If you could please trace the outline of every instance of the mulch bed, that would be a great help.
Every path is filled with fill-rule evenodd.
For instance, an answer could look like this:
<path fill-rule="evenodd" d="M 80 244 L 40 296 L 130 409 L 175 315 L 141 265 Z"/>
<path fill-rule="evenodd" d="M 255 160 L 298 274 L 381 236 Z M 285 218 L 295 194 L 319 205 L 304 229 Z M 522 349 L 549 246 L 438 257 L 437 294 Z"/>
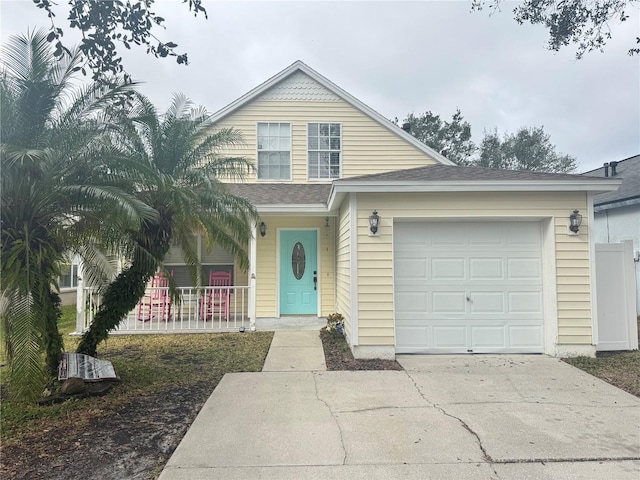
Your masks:
<path fill-rule="evenodd" d="M 327 332 L 326 327 L 320 330 L 320 335 L 323 345 L 327 370 L 333 371 L 346 370 L 403 370 L 402 366 L 395 360 L 371 359 L 354 359 L 353 355 L 349 347 L 343 334 L 336 331 Z"/>

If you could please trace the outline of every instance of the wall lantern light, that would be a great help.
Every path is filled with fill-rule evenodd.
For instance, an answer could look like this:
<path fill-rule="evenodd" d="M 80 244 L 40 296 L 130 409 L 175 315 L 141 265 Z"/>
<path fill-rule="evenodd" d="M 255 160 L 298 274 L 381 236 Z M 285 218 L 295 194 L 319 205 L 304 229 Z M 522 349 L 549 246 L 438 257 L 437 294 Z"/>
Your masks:
<path fill-rule="evenodd" d="M 266 224 L 262 221 L 259 226 L 259 230 L 261 237 L 264 237 L 266 234 Z"/>
<path fill-rule="evenodd" d="M 577 209 L 573 211 L 573 213 L 569 216 L 569 220 L 570 224 L 569 227 L 570 231 L 574 234 L 578 234 L 580 225 L 581 225 L 582 221 L 582 216 Z"/>
<path fill-rule="evenodd" d="M 374 210 L 372 214 L 372 215 L 369 216 L 369 228 L 372 234 L 374 235 L 378 232 L 379 226 L 380 218 L 376 210 Z"/>

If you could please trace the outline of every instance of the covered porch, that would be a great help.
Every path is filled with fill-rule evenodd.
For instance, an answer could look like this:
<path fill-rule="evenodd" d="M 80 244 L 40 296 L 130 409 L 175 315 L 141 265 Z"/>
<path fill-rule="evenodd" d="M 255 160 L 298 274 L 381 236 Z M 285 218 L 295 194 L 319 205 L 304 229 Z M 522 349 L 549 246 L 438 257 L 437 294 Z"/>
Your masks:
<path fill-rule="evenodd" d="M 241 269 L 231 255 L 218 246 L 207 252 L 203 245 L 199 245 L 201 269 L 200 274 L 200 287 L 195 287 L 179 249 L 172 248 L 166 257 L 165 266 L 179 292 L 179 300 L 170 299 L 168 282 L 158 282 L 158 275 L 149 282 L 145 294 L 136 307 L 123 318 L 115 333 L 167 333 L 228 332 L 289 329 L 318 329 L 326 324 L 326 316 L 335 311 L 335 224 L 335 218 L 325 215 L 265 215 L 253 224 L 253 235 L 248 246 L 250 264 L 248 270 Z M 76 334 L 81 334 L 89 328 L 100 305 L 101 299 L 97 288 L 82 285 L 81 274 L 77 291 Z M 227 282 L 217 283 L 210 281 L 215 276 L 227 277 Z M 298 242 L 298 234 L 304 235 Z"/>

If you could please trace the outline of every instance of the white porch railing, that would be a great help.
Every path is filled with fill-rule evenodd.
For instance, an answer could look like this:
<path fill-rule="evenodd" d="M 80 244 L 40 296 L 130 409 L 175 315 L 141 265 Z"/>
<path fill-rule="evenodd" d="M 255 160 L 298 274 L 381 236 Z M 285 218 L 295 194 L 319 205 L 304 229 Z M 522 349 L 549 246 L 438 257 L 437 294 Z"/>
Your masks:
<path fill-rule="evenodd" d="M 147 288 L 145 296 L 134 309 L 127 314 L 116 329 L 117 333 L 192 332 L 223 332 L 255 329 L 255 323 L 250 321 L 248 307 L 250 286 L 217 287 L 180 287 L 180 302 L 170 302 L 167 287 L 157 287 Z M 85 308 L 77 308 L 76 333 L 82 333 L 89 328 L 100 305 L 101 299 L 95 288 L 85 287 L 82 291 L 82 300 L 78 299 Z M 209 307 L 203 300 L 210 298 Z M 228 297 L 228 306 L 223 304 Z"/>

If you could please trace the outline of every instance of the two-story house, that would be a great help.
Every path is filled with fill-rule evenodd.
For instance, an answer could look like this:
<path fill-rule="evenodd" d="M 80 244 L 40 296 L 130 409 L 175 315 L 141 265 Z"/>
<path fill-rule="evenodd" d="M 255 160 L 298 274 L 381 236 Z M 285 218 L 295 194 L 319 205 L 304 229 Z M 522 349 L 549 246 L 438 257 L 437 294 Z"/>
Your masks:
<path fill-rule="evenodd" d="M 227 153 L 255 160 L 255 174 L 244 183 L 229 184 L 230 191 L 251 200 L 261 214 L 249 246 L 250 266 L 246 272 L 233 265 L 233 258 L 218 250 L 202 256 L 203 265 L 232 271 L 234 285 L 248 285 L 248 316 L 253 323 L 262 319 L 315 318 L 338 312 L 344 316 L 346 336 L 356 358 L 393 358 L 396 353 L 546 353 L 552 355 L 593 355 L 594 303 L 593 246 L 588 229 L 593 222 L 593 194 L 617 189 L 618 179 L 458 167 L 303 63 L 298 61 L 213 115 L 218 126 L 241 129 L 245 142 Z M 167 262 L 179 274 L 180 254 L 173 252 Z"/>

